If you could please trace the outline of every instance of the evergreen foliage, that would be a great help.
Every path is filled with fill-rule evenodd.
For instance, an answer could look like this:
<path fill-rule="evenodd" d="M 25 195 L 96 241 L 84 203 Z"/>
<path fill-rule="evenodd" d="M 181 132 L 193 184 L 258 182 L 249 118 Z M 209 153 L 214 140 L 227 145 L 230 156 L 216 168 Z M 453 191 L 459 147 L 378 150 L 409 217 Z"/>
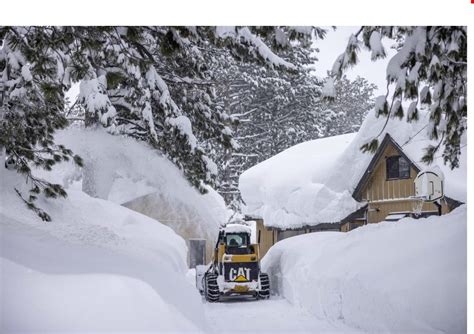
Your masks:
<path fill-rule="evenodd" d="M 143 141 L 156 148 L 182 169 L 189 182 L 202 192 L 206 192 L 204 184 L 216 185 L 217 169 L 212 157 L 217 156 L 217 150 L 233 151 L 238 145 L 232 138 L 231 128 L 236 120 L 217 97 L 215 78 L 226 75 L 225 66 L 232 62 L 255 65 L 257 71 L 270 71 L 273 82 L 278 81 L 279 73 L 291 73 L 296 76 L 310 60 L 310 48 L 313 38 L 324 36 L 324 30 L 312 27 L 0 27 L 1 114 L 0 145 L 15 162 L 14 169 L 25 175 L 31 187 L 31 195 L 27 199 L 18 191 L 23 200 L 45 220 L 50 220 L 49 216 L 33 204 L 39 192 L 48 197 L 67 196 L 62 187 L 36 178 L 32 172 L 32 168 L 52 169 L 56 162 L 72 159 L 81 166 L 82 161 L 69 150 L 54 143 L 54 132 L 83 117 L 84 124 L 88 127 L 102 126 L 112 134 L 125 134 Z M 72 109 L 65 110 L 65 93 L 75 83 L 80 83 L 80 92 L 77 103 Z"/>
<path fill-rule="evenodd" d="M 0 28 L 0 38 L 2 45 L 0 52 L 1 93 L 0 98 L 0 149 L 4 150 L 8 157 L 4 166 L 14 169 L 25 177 L 30 186 L 29 195 L 22 194 L 20 190 L 14 189 L 28 207 L 33 210 L 45 221 L 51 220 L 50 216 L 35 205 L 35 201 L 40 193 L 49 198 L 65 197 L 66 193 L 61 185 L 48 182 L 34 176 L 31 168 L 42 168 L 46 170 L 51 170 L 57 162 L 72 160 L 81 167 L 82 159 L 63 146 L 54 144 L 54 132 L 58 129 L 64 128 L 68 123 L 62 112 L 64 108 L 64 92 L 65 88 L 58 67 L 60 56 L 53 51 L 56 43 L 63 43 L 52 39 L 49 29 L 23 28 L 17 28 L 11 31 L 7 28 Z"/>
<path fill-rule="evenodd" d="M 378 114 L 388 118 L 392 117 L 405 118 L 409 122 L 418 120 L 418 106 L 426 107 L 430 112 L 430 118 L 426 128 L 432 139 L 438 140 L 438 145 L 427 147 L 422 160 L 428 163 L 432 162 L 436 153 L 443 147 L 442 155 L 445 163 L 454 168 L 459 167 L 459 158 L 461 146 L 461 138 L 467 127 L 467 28 L 459 26 L 397 27 L 384 26 L 386 27 L 362 27 L 356 34 L 352 35 L 345 51 L 336 61 L 333 67 L 332 75 L 339 78 L 346 69 L 356 64 L 358 52 L 362 45 L 372 52 L 372 60 L 376 60 L 387 56 L 381 41 L 384 37 L 396 40 L 395 46 L 397 53 L 389 62 L 387 69 L 387 94 L 376 99 L 376 107 Z M 364 145 L 361 149 L 373 152 L 378 146 L 376 137 L 371 142 Z M 393 95 L 389 101 L 389 85 L 393 85 Z M 409 107 L 405 111 L 402 101 L 410 102 Z"/>

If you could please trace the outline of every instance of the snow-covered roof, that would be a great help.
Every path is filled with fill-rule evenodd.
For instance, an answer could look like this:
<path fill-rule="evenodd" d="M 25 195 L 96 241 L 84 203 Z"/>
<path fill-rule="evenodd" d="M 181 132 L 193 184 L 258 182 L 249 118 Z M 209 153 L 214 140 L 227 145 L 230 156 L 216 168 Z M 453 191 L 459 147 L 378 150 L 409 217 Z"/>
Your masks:
<path fill-rule="evenodd" d="M 252 230 L 249 226 L 244 225 L 240 224 L 227 224 L 224 229 L 226 233 L 246 233 L 251 234 Z"/>
<path fill-rule="evenodd" d="M 251 216 L 259 216 L 263 217 L 265 225 L 282 228 L 299 227 L 307 224 L 323 222 L 335 222 L 345 217 L 339 217 L 337 213 L 340 209 L 340 202 L 347 206 L 346 210 L 351 212 L 357 209 L 359 204 L 353 199 L 350 192 L 335 192 L 324 185 L 328 176 L 334 168 L 336 162 L 353 139 L 356 134 L 346 134 L 338 136 L 309 141 L 294 146 L 249 169 L 242 174 L 239 181 L 239 188 L 246 204 L 245 213 Z"/>
<path fill-rule="evenodd" d="M 372 110 L 365 120 L 357 134 L 348 134 L 310 141 L 296 145 L 261 163 L 244 172 L 240 177 L 239 187 L 246 205 L 244 214 L 263 217 L 265 225 L 280 228 L 295 228 L 327 222 L 338 222 L 362 206 L 351 196 L 374 155 L 361 152 L 360 147 L 378 135 L 386 121 L 384 117 L 377 118 Z M 421 160 L 425 148 L 430 144 L 438 144 L 430 140 L 425 128 L 429 117 L 428 113 L 420 111 L 419 121 L 410 123 L 392 117 L 378 139 L 382 140 L 387 132 L 408 157 L 421 170 L 428 167 Z M 464 135 L 461 146 L 460 168 L 453 170 L 444 164 L 440 152 L 432 165 L 438 165 L 445 178 L 444 189 L 446 195 L 459 201 L 466 202 L 466 139 Z"/>

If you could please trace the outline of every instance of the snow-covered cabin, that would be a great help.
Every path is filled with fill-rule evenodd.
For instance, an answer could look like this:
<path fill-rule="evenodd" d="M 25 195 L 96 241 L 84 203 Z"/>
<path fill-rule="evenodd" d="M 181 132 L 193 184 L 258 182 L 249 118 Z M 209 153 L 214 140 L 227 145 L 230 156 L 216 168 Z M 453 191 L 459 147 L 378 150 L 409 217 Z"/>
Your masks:
<path fill-rule="evenodd" d="M 431 215 L 444 214 L 449 212 L 459 205 L 460 201 L 447 196 L 441 199 L 439 208 L 435 203 L 427 202 L 420 203 L 416 198 L 414 183 L 416 177 L 421 170 L 420 164 L 410 158 L 390 134 L 386 133 L 384 138 L 356 186 L 352 194 L 353 198 L 361 203 L 367 203 L 358 210 L 352 213 L 342 220 L 341 231 L 349 231 L 364 224 L 385 221 L 396 221 L 412 214 L 419 202 L 422 206 L 417 217 L 426 217 Z M 438 173 L 442 175 L 440 170 Z"/>
<path fill-rule="evenodd" d="M 261 163 L 244 172 L 240 177 L 239 186 L 245 205 L 245 214 L 258 222 L 259 231 L 275 242 L 288 236 L 321 230 L 328 230 L 330 225 L 345 232 L 363 224 L 398 219 L 413 211 L 414 179 L 419 171 L 436 166 L 444 176 L 444 189 L 445 197 L 441 213 L 445 213 L 460 203 L 466 201 L 466 138 L 462 139 L 461 147 L 460 168 L 453 170 L 443 163 L 441 155 L 442 147 L 432 166 L 426 166 L 421 160 L 425 148 L 431 144 L 437 145 L 436 141 L 429 140 L 427 132 L 428 114 L 420 111 L 420 121 L 411 123 L 394 118 L 389 119 L 388 123 L 384 129 L 385 117 L 378 118 L 371 111 L 362 125 L 358 133 L 348 134 L 314 140 L 296 145 Z M 379 148 L 374 154 L 361 152 L 360 147 L 378 135 L 382 129 Z M 423 216 L 439 212 L 434 204 L 424 203 L 422 210 Z"/>

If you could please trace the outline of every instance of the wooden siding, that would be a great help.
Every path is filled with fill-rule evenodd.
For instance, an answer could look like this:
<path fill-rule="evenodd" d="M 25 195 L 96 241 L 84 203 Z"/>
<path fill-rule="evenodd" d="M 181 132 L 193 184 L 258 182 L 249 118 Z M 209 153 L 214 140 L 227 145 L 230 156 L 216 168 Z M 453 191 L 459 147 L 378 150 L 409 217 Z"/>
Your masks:
<path fill-rule="evenodd" d="M 343 232 L 348 232 L 356 228 L 364 225 L 365 223 L 365 221 L 349 221 L 351 222 L 347 222 L 341 225 L 340 231 Z"/>
<path fill-rule="evenodd" d="M 414 196 L 414 184 L 413 182 L 417 174 L 416 170 L 411 165 L 410 170 L 410 178 L 404 179 L 386 179 L 386 157 L 396 156 L 400 155 L 398 151 L 391 143 L 386 148 L 381 158 L 377 163 L 371 172 L 370 179 L 361 191 L 361 200 L 370 202 L 383 200 L 404 199 Z"/>
<path fill-rule="evenodd" d="M 397 156 L 401 154 L 394 145 L 390 143 L 385 149 L 380 159 L 376 164 L 374 168 L 371 172 L 369 180 L 363 188 L 361 192 L 361 201 L 367 201 L 369 205 L 367 219 L 369 223 L 377 223 L 384 220 L 390 213 L 397 212 L 412 212 L 414 208 L 414 204 L 415 200 L 410 197 L 415 195 L 414 184 L 414 180 L 417 174 L 415 168 L 411 164 L 410 171 L 410 177 L 405 179 L 387 179 L 386 170 L 386 157 Z M 432 203 L 424 203 L 421 211 L 438 211 L 437 207 Z M 442 201 L 442 214 L 447 213 L 448 209 L 446 201 Z"/>
<path fill-rule="evenodd" d="M 256 223 L 257 241 L 258 243 L 258 238 L 260 234 L 260 245 L 259 243 L 260 258 L 262 258 L 267 252 L 270 248 L 272 246 L 277 242 L 277 232 L 272 229 L 266 228 L 263 223 L 263 219 L 255 219 Z"/>
<path fill-rule="evenodd" d="M 277 233 L 277 240 L 280 241 L 285 239 L 303 234 L 310 233 L 310 232 L 308 229 L 304 228 L 299 228 L 301 229 L 283 230 L 279 230 Z"/>
<path fill-rule="evenodd" d="M 347 222 L 342 225 L 341 226 L 341 232 L 348 232 L 352 229 L 350 229 L 351 227 L 351 223 L 349 222 Z"/>
<path fill-rule="evenodd" d="M 409 199 L 404 200 L 373 202 L 369 203 L 368 212 L 368 223 L 377 223 L 383 221 L 390 213 L 401 212 L 413 212 L 413 200 Z M 435 204 L 431 203 L 424 203 L 422 209 L 423 212 L 437 212 L 438 210 Z M 442 214 L 449 212 L 446 202 L 442 200 Z"/>

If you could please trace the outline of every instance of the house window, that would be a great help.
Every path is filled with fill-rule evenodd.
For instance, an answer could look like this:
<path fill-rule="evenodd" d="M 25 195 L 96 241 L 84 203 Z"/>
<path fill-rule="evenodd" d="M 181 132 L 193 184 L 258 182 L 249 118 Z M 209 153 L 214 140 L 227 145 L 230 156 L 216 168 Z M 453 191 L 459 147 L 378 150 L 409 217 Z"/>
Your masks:
<path fill-rule="evenodd" d="M 386 158 L 387 175 L 387 179 L 405 179 L 410 177 L 410 163 L 404 157 L 400 156 L 392 156 Z"/>

